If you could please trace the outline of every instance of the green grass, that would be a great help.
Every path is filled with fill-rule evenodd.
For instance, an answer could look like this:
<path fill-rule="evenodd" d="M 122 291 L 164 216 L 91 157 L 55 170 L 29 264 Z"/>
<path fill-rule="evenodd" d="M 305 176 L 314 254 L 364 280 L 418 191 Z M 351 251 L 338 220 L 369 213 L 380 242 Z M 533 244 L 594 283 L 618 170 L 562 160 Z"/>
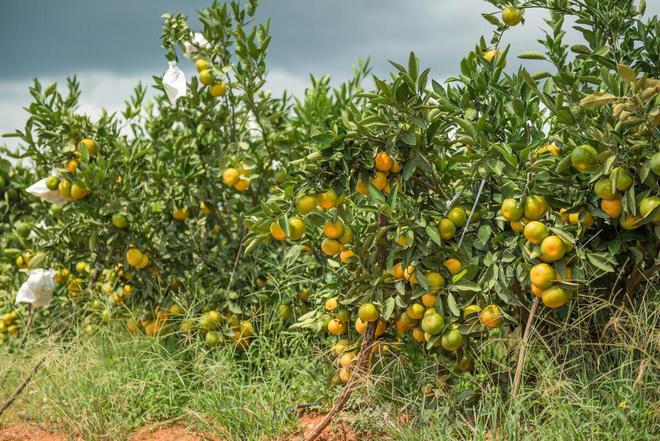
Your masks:
<path fill-rule="evenodd" d="M 515 365 L 520 330 L 492 339 L 478 347 L 477 375 L 449 375 L 435 358 L 405 345 L 392 355 L 376 355 L 372 378 L 355 392 L 343 416 L 356 431 L 382 439 L 495 440 L 652 440 L 660 427 L 658 393 L 658 317 L 660 313 L 657 298 L 648 298 L 633 309 L 615 308 L 605 302 L 587 298 L 580 302 L 580 314 L 554 315 L 543 311 L 538 321 L 540 333 L 533 336 L 520 398 L 510 401 L 508 394 L 511 370 Z M 130 335 L 118 329 L 103 328 L 94 336 L 76 338 L 69 342 L 33 341 L 26 359 L 0 351 L 0 374 L 10 373 L 1 395 L 6 397 L 42 352 L 48 353 L 48 362 L 12 409 L 13 415 L 32 414 L 42 421 L 67 433 L 80 433 L 86 440 L 123 439 L 138 427 L 154 422 L 175 421 L 234 440 L 261 440 L 291 434 L 297 427 L 289 407 L 302 403 L 319 402 L 326 406 L 339 389 L 327 386 L 332 370 L 326 362 L 323 348 L 315 335 L 286 331 L 277 320 L 262 316 L 258 335 L 246 352 L 226 347 L 209 350 L 197 342 L 182 344 L 174 337 L 156 339 Z M 423 395 L 419 389 L 430 382 L 435 385 L 431 394 Z M 605 307 L 616 312 L 603 321 Z"/>

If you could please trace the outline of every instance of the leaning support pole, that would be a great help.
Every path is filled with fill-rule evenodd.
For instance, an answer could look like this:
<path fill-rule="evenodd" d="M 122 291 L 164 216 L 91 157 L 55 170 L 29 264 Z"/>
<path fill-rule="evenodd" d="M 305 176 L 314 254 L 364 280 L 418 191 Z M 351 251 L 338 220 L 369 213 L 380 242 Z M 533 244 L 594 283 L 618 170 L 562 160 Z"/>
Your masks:
<path fill-rule="evenodd" d="M 362 340 L 358 361 L 349 381 L 342 390 L 335 400 L 333 406 L 320 423 L 310 431 L 304 439 L 304 441 L 312 441 L 316 440 L 330 423 L 333 418 L 343 407 L 348 400 L 351 394 L 354 389 L 368 373 L 370 358 L 375 337 L 375 332 L 378 321 L 372 321 L 369 324 Z"/>
<path fill-rule="evenodd" d="M 532 304 L 526 325 L 520 349 L 519 356 L 513 382 L 512 395 L 512 399 L 517 396 L 522 377 L 523 370 L 525 362 L 528 341 L 530 336 L 534 318 L 539 305 L 540 299 L 535 296 Z"/>

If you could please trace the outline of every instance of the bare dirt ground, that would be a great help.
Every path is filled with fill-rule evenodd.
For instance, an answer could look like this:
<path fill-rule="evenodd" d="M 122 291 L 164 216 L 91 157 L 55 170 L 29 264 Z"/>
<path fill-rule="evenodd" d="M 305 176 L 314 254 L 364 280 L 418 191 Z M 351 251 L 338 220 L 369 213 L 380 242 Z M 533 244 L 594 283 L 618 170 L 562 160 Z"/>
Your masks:
<path fill-rule="evenodd" d="M 52 432 L 41 426 L 33 423 L 23 422 L 19 423 L 13 423 L 7 426 L 0 426 L 0 441 L 82 441 L 81 437 Z M 206 434 L 193 433 L 181 424 L 170 427 L 144 427 L 129 437 L 128 441 L 222 441 L 220 438 Z M 372 438 L 358 437 L 346 422 L 338 420 L 328 426 L 317 440 L 322 441 L 347 441 L 368 440 Z M 276 438 L 285 441 L 301 441 L 307 433 L 321 421 L 325 415 L 313 412 L 301 416 L 298 421 L 301 429 L 283 439 Z"/>

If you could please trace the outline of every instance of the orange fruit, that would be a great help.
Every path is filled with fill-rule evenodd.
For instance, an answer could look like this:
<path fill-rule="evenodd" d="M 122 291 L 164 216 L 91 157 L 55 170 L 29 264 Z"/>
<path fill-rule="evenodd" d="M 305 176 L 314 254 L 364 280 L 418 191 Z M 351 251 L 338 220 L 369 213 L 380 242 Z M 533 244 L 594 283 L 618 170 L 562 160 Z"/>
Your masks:
<path fill-rule="evenodd" d="M 455 275 L 459 273 L 462 269 L 462 264 L 459 259 L 454 258 L 450 258 L 445 260 L 443 264 L 447 269 L 450 273 L 451 275 Z"/>
<path fill-rule="evenodd" d="M 467 214 L 464 209 L 459 207 L 455 207 L 448 212 L 447 217 L 455 226 L 462 226 L 466 224 L 467 218 Z"/>
<path fill-rule="evenodd" d="M 410 305 L 409 305 L 406 311 L 406 314 L 411 318 L 415 320 L 418 320 L 423 318 L 425 310 L 424 306 L 418 303 L 414 303 Z"/>
<path fill-rule="evenodd" d="M 555 235 L 551 235 L 542 240 L 541 247 L 541 254 L 539 257 L 542 261 L 547 262 L 554 262 L 564 257 L 566 250 L 563 241 L 559 237 Z"/>
<path fill-rule="evenodd" d="M 520 9 L 514 7 L 506 7 L 502 13 L 502 19 L 504 23 L 508 26 L 512 27 L 517 25 L 521 22 L 522 18 L 522 14 Z"/>
<path fill-rule="evenodd" d="M 394 161 L 392 167 L 390 171 L 395 174 L 399 173 L 401 170 L 401 165 L 396 161 Z"/>
<path fill-rule="evenodd" d="M 421 323 L 421 327 L 424 332 L 430 335 L 438 335 L 443 329 L 445 325 L 444 319 L 441 315 L 436 312 L 433 312 L 424 316 Z"/>
<path fill-rule="evenodd" d="M 347 384 L 349 382 L 352 375 L 352 370 L 348 368 L 344 367 L 342 367 L 339 371 L 338 375 L 340 380 L 343 384 Z"/>
<path fill-rule="evenodd" d="M 222 175 L 223 181 L 226 185 L 230 186 L 234 186 L 238 181 L 240 177 L 238 170 L 234 168 L 229 168 L 224 170 Z"/>
<path fill-rule="evenodd" d="M 545 305 L 550 308 L 558 308 L 564 305 L 568 301 L 569 297 L 569 293 L 561 287 L 556 286 L 552 286 L 542 292 L 542 300 Z"/>
<path fill-rule="evenodd" d="M 618 195 L 617 191 L 612 191 L 612 181 L 608 178 L 601 178 L 595 183 L 594 187 L 594 191 L 599 198 L 607 200 L 615 199 Z"/>
<path fill-rule="evenodd" d="M 413 285 L 417 283 L 417 278 L 415 274 L 415 267 L 411 265 L 409 265 L 404 271 L 403 273 L 404 279 L 408 281 L 411 285 Z"/>
<path fill-rule="evenodd" d="M 576 213 L 572 213 L 568 215 L 569 223 L 575 225 L 579 224 L 581 213 L 584 213 L 584 217 L 582 222 L 587 228 L 593 225 L 595 221 L 595 219 L 591 213 L 587 211 L 583 211 Z"/>
<path fill-rule="evenodd" d="M 326 299 L 325 306 L 326 310 L 331 311 L 335 310 L 338 306 L 339 305 L 338 298 L 336 297 L 334 297 L 327 300 Z"/>
<path fill-rule="evenodd" d="M 354 362 L 357 354 L 355 352 L 351 351 L 352 352 L 346 352 L 341 355 L 339 359 L 339 365 L 342 367 L 346 368 L 352 365 Z"/>
<path fill-rule="evenodd" d="M 503 217 L 507 220 L 513 222 L 519 221 L 523 215 L 523 208 L 521 204 L 516 200 L 512 198 L 506 198 L 502 203 L 501 209 Z"/>
<path fill-rule="evenodd" d="M 317 203 L 319 207 L 326 210 L 334 207 L 337 203 L 337 195 L 334 189 L 330 188 L 325 192 L 319 193 L 317 196 Z"/>
<path fill-rule="evenodd" d="M 577 169 L 582 172 L 587 171 L 596 161 L 598 153 L 594 148 L 588 145 L 582 145 L 577 147 L 572 151 L 570 156 L 572 165 Z"/>
<path fill-rule="evenodd" d="M 238 178 L 238 180 L 234 185 L 234 187 L 237 191 L 242 192 L 246 191 L 250 186 L 250 180 L 242 176 Z"/>
<path fill-rule="evenodd" d="M 329 221 L 324 224 L 323 229 L 325 236 L 331 239 L 339 239 L 343 235 L 344 231 L 344 225 L 341 219 L 337 219 L 336 222 Z"/>
<path fill-rule="evenodd" d="M 436 272 L 429 272 L 425 274 L 427 283 L 430 288 L 434 288 L 436 293 L 441 287 L 443 287 L 445 283 L 444 277 L 440 273 Z"/>
<path fill-rule="evenodd" d="M 491 329 L 499 326 L 502 322 L 502 313 L 497 305 L 489 305 L 483 309 L 480 313 L 479 318 L 484 327 Z"/>
<path fill-rule="evenodd" d="M 79 165 L 78 161 L 74 159 L 70 159 L 72 160 L 67 161 L 65 165 L 66 170 L 71 173 L 76 173 L 77 170 Z"/>
<path fill-rule="evenodd" d="M 618 167 L 611 171 L 614 175 L 616 172 L 616 186 L 617 190 L 623 192 L 627 190 L 634 182 L 633 178 L 630 174 L 624 167 Z"/>
<path fill-rule="evenodd" d="M 624 229 L 629 230 L 633 230 L 639 228 L 639 226 L 635 226 L 634 224 L 638 221 L 642 219 L 642 215 L 632 216 L 627 215 L 621 217 L 619 222 L 621 227 Z"/>
<path fill-rule="evenodd" d="M 340 321 L 336 319 L 332 319 L 328 322 L 327 329 L 328 327 L 328 332 L 333 335 L 341 335 L 345 333 L 347 329 L 347 327 L 345 323 Z"/>
<path fill-rule="evenodd" d="M 549 206 L 546 200 L 543 196 L 532 195 L 526 197 L 523 202 L 523 209 L 524 217 L 532 221 L 536 221 L 542 218 L 547 211 Z"/>
<path fill-rule="evenodd" d="M 622 212 L 622 201 L 620 196 L 618 196 L 610 200 L 604 199 L 601 200 L 600 205 L 601 209 L 612 219 L 616 219 L 620 217 Z"/>
<path fill-rule="evenodd" d="M 524 236 L 530 243 L 535 244 L 541 244 L 542 242 L 549 234 L 548 230 L 544 224 L 538 221 L 530 221 L 524 228 Z"/>
<path fill-rule="evenodd" d="M 358 331 L 358 334 L 364 334 L 367 328 L 367 323 L 362 321 L 359 317 L 355 322 L 355 328 L 357 333 Z"/>
<path fill-rule="evenodd" d="M 365 183 L 360 179 L 358 179 L 355 186 L 355 190 L 359 193 L 364 194 L 362 195 L 367 195 L 369 194 L 368 185 Z"/>
<path fill-rule="evenodd" d="M 383 319 L 379 319 L 375 330 L 375 336 L 378 337 L 382 335 L 386 332 L 387 328 L 387 324 L 386 323 Z"/>
<path fill-rule="evenodd" d="M 420 327 L 416 327 L 412 329 L 412 335 L 413 339 L 417 342 L 422 343 L 425 341 L 425 333 Z"/>
<path fill-rule="evenodd" d="M 295 203 L 296 208 L 299 213 L 303 215 L 307 214 L 315 210 L 317 202 L 315 197 L 311 195 L 304 195 L 297 199 Z"/>
<path fill-rule="evenodd" d="M 656 209 L 656 207 L 660 206 L 660 197 L 656 196 L 651 196 L 641 200 L 639 206 L 639 212 L 642 217 L 645 217 Z M 656 224 L 660 224 L 660 212 L 653 217 L 653 222 Z"/>
<path fill-rule="evenodd" d="M 182 208 L 174 207 L 172 211 L 172 217 L 176 220 L 180 221 L 184 221 L 188 219 L 190 214 L 188 208 L 186 207 L 180 207 Z"/>
<path fill-rule="evenodd" d="M 380 172 L 376 172 L 370 181 L 378 190 L 384 190 L 388 183 L 387 177 L 384 173 Z"/>
<path fill-rule="evenodd" d="M 344 231 L 340 238 L 338 240 L 340 244 L 345 245 L 351 242 L 352 241 L 353 233 L 350 227 L 344 225 Z"/>
<path fill-rule="evenodd" d="M 544 290 L 544 289 L 537 286 L 532 283 L 530 288 L 533 295 L 537 297 L 542 298 L 542 294 Z"/>
<path fill-rule="evenodd" d="M 379 312 L 375 305 L 371 303 L 365 303 L 360 306 L 358 311 L 358 315 L 361 321 L 365 322 L 369 322 L 377 320 L 380 316 Z"/>
<path fill-rule="evenodd" d="M 443 240 L 449 240 L 455 236 L 456 232 L 456 226 L 451 220 L 447 219 L 441 219 L 437 225 L 438 229 L 440 235 Z"/>
<path fill-rule="evenodd" d="M 492 63 L 495 58 L 497 57 L 498 59 L 502 57 L 502 53 L 498 50 L 493 49 L 488 51 L 483 54 L 483 58 L 490 63 Z M 503 60 L 503 65 L 506 66 L 506 60 Z"/>
<path fill-rule="evenodd" d="M 289 219 L 290 237 L 291 240 L 298 240 L 305 234 L 306 228 L 305 224 L 302 218 L 298 217 L 293 217 Z"/>
<path fill-rule="evenodd" d="M 401 261 L 393 266 L 391 273 L 394 278 L 399 279 L 403 279 L 404 277 L 404 270 Z"/>
<path fill-rule="evenodd" d="M 325 238 L 321 244 L 321 248 L 324 253 L 329 256 L 335 256 L 340 252 L 341 248 L 341 244 L 336 240 L 328 238 Z"/>
<path fill-rule="evenodd" d="M 211 70 L 210 69 L 206 69 L 200 72 L 199 71 L 199 76 L 200 82 L 204 85 L 208 86 L 209 85 L 213 82 L 213 74 Z"/>
<path fill-rule="evenodd" d="M 210 65 L 208 61 L 204 59 L 197 59 L 195 62 L 195 67 L 198 73 L 203 71 L 209 69 Z"/>
<path fill-rule="evenodd" d="M 393 159 L 391 157 L 387 152 L 381 151 L 376 154 L 375 161 L 375 169 L 381 172 L 386 172 L 390 171 L 394 163 Z"/>
<path fill-rule="evenodd" d="M 429 292 L 424 294 L 421 298 L 422 304 L 427 307 L 430 308 L 434 307 L 436 302 L 437 296 L 437 295 L 431 292 Z"/>
<path fill-rule="evenodd" d="M 512 230 L 518 234 L 522 233 L 524 231 L 524 227 L 525 225 L 520 221 L 511 221 L 510 224 Z"/>
<path fill-rule="evenodd" d="M 209 88 L 209 92 L 212 97 L 220 97 L 224 96 L 227 90 L 227 86 L 225 83 L 221 82 L 219 83 L 214 84 Z"/>
<path fill-rule="evenodd" d="M 352 262 L 355 256 L 355 253 L 350 249 L 345 249 L 340 252 L 339 257 L 341 261 L 342 262 L 346 264 Z"/>
<path fill-rule="evenodd" d="M 456 351 L 462 347 L 464 340 L 463 336 L 460 331 L 456 329 L 452 329 L 444 333 L 441 338 L 441 344 L 444 349 L 452 352 Z"/>
<path fill-rule="evenodd" d="M 79 183 L 75 183 L 71 186 L 70 195 L 71 199 L 75 201 L 83 198 L 89 194 L 89 189 L 88 189 L 83 186 L 78 184 Z"/>
<path fill-rule="evenodd" d="M 553 284 L 556 279 L 556 272 L 554 268 L 550 265 L 546 263 L 540 263 L 533 266 L 530 271 L 530 279 L 531 283 L 539 288 L 544 289 L 548 288 Z"/>

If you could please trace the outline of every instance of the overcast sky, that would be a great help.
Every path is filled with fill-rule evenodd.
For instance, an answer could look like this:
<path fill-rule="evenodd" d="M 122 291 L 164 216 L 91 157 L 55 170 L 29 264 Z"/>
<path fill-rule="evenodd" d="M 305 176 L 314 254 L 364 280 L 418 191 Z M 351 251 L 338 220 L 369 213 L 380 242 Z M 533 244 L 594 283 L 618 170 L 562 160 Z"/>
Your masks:
<path fill-rule="evenodd" d="M 195 11 L 209 4 L 208 0 L 0 0 L 0 134 L 23 126 L 26 116 L 22 108 L 29 103 L 28 85 L 33 77 L 64 84 L 65 77 L 76 74 L 82 85 L 81 110 L 96 116 L 101 108 L 119 110 L 137 81 L 149 82 L 152 75 L 161 75 L 166 68 L 164 52 L 160 46 L 161 14 L 165 12 L 182 12 L 189 16 L 191 29 L 197 27 Z M 370 57 L 376 74 L 385 75 L 390 69 L 388 59 L 405 63 L 410 49 L 418 54 L 424 67 L 432 67 L 432 78 L 440 80 L 456 73 L 462 56 L 472 49 L 482 34 L 490 35 L 492 27 L 479 14 L 493 11 L 492 6 L 482 0 L 263 0 L 258 15 L 260 20 L 271 19 L 272 41 L 269 56 L 269 86 L 275 93 L 286 89 L 299 94 L 305 89 L 309 72 L 317 75 L 330 74 L 336 82 L 349 78 L 356 59 Z M 537 49 L 543 15 L 540 11 L 526 11 L 526 25 L 517 27 L 507 34 L 505 42 L 512 44 L 511 54 Z M 646 16 L 658 13 L 660 1 L 651 0 Z M 543 62 L 533 61 L 530 68 L 539 70 L 549 67 Z M 510 55 L 508 69 L 515 69 L 518 62 Z"/>

